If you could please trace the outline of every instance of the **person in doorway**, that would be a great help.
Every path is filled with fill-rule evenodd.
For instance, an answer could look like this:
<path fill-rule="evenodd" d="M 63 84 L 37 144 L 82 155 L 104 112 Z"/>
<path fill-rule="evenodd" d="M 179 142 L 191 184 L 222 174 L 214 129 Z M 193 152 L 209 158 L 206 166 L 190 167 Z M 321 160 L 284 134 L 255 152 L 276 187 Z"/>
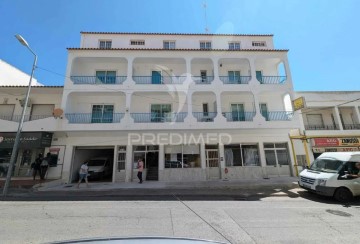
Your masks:
<path fill-rule="evenodd" d="M 49 166 L 49 162 L 50 160 L 51 154 L 48 152 L 45 158 L 43 158 L 43 159 L 40 166 L 40 176 L 41 180 L 44 180 Z"/>
<path fill-rule="evenodd" d="M 144 163 L 142 159 L 140 159 L 139 158 L 137 167 L 138 171 L 137 176 L 139 178 L 139 182 L 141 185 L 143 181 L 142 178 L 142 174 L 144 167 Z"/>
<path fill-rule="evenodd" d="M 84 180 L 85 180 L 87 188 L 88 186 L 89 188 L 88 182 L 88 178 L 87 180 L 88 174 L 88 162 L 84 162 L 81 166 L 79 172 L 79 181 L 77 185 L 77 187 L 78 189 L 80 185 L 83 179 Z"/>
<path fill-rule="evenodd" d="M 32 162 L 31 167 L 33 171 L 33 180 L 37 179 L 36 178 L 37 173 L 39 173 L 40 179 L 41 177 L 41 164 L 43 159 L 43 155 L 40 153 L 33 163 Z"/>

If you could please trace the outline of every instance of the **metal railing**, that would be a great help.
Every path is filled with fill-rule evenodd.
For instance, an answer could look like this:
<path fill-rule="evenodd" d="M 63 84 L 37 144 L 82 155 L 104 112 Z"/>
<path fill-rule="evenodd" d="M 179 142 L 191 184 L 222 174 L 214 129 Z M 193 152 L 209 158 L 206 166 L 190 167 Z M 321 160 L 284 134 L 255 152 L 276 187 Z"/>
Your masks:
<path fill-rule="evenodd" d="M 360 130 L 360 124 L 344 124 L 343 126 L 344 130 Z"/>
<path fill-rule="evenodd" d="M 241 76 L 237 77 L 229 76 L 219 76 L 219 79 L 225 84 L 248 84 L 251 79 L 251 76 Z"/>
<path fill-rule="evenodd" d="M 186 76 L 161 76 L 157 77 L 149 76 L 132 76 L 133 79 L 136 84 L 177 84 L 181 84 L 186 80 Z"/>
<path fill-rule="evenodd" d="M 127 76 L 72 76 L 70 77 L 74 84 L 121 84 L 126 80 Z"/>
<path fill-rule="evenodd" d="M 24 122 L 32 121 L 37 120 L 53 117 L 52 113 L 47 115 L 25 115 L 24 118 Z M 21 118 L 21 115 L 4 116 L 0 115 L 0 120 L 4 120 L 16 122 L 20 122 Z"/>
<path fill-rule="evenodd" d="M 287 78 L 287 76 L 260 76 L 262 77 L 257 77 L 257 80 L 262 84 L 283 84 Z"/>
<path fill-rule="evenodd" d="M 255 112 L 226 112 L 222 113 L 225 118 L 226 118 L 228 122 L 245 121 L 253 121 L 253 117 L 255 116 Z"/>
<path fill-rule="evenodd" d="M 339 129 L 338 125 L 305 125 L 305 129 L 308 130 L 337 130 Z"/>
<path fill-rule="evenodd" d="M 217 112 L 193 112 L 193 116 L 197 119 L 198 122 L 213 122 L 215 117 L 217 116 Z"/>
<path fill-rule="evenodd" d="M 192 76 L 192 78 L 196 84 L 211 84 L 214 79 L 214 76 Z"/>
<path fill-rule="evenodd" d="M 293 117 L 293 112 L 291 111 L 270 111 L 268 112 L 261 112 L 262 116 L 264 117 L 266 121 L 290 121 Z"/>
<path fill-rule="evenodd" d="M 114 113 L 111 115 L 107 115 L 105 114 L 101 117 L 98 116 L 91 113 L 66 113 L 65 116 L 71 124 L 81 124 L 100 123 L 120 123 L 121 119 L 124 117 L 124 113 Z"/>
<path fill-rule="evenodd" d="M 187 116 L 187 112 L 181 112 L 177 113 L 166 113 L 162 114 L 154 113 L 131 113 L 131 117 L 133 118 L 135 123 L 157 123 L 176 122 L 184 122 L 185 117 Z"/>

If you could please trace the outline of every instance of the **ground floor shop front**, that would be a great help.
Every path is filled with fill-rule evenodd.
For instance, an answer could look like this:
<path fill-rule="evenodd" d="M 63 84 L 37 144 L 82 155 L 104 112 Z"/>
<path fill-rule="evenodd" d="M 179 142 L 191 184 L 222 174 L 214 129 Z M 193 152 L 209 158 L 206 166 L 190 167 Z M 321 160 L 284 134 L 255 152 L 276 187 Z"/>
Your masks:
<path fill-rule="evenodd" d="M 90 174 L 100 175 L 99 180 L 105 180 L 111 182 L 124 182 L 137 181 L 137 163 L 140 158 L 144 161 L 143 179 L 161 181 L 200 181 L 220 179 L 244 179 L 263 178 L 279 176 L 293 176 L 293 164 L 291 147 L 286 130 L 280 131 L 267 131 L 221 131 L 221 133 L 214 133 L 214 131 L 180 132 L 176 134 L 183 136 L 180 141 L 169 140 L 171 132 L 154 133 L 154 135 L 146 134 L 145 139 L 142 135 L 131 138 L 134 134 L 129 132 L 105 133 L 67 133 L 68 137 L 58 138 L 58 143 L 66 145 L 62 178 L 66 183 L 77 182 L 79 169 L 82 163 L 86 161 L 93 167 L 89 167 Z M 112 171 L 111 175 L 105 173 L 108 168 Z M 94 164 L 95 160 L 98 165 L 94 168 Z"/>

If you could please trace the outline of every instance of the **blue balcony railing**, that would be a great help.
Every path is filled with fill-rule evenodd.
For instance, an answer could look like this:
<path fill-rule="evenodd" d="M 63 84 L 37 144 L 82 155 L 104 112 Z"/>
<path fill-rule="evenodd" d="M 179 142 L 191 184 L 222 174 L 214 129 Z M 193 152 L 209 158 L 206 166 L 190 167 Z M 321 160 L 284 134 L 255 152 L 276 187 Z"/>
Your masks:
<path fill-rule="evenodd" d="M 255 112 L 241 112 L 235 111 L 237 112 L 224 112 L 223 115 L 227 120 L 229 122 L 246 121 L 253 121 L 253 117 L 255 116 Z"/>
<path fill-rule="evenodd" d="M 181 84 L 185 81 L 186 77 L 187 76 L 160 76 L 156 77 L 150 76 L 133 76 L 133 79 L 136 84 L 177 84 Z"/>
<path fill-rule="evenodd" d="M 192 76 L 192 78 L 196 84 L 212 84 L 210 83 L 214 80 L 214 76 Z"/>
<path fill-rule="evenodd" d="M 25 115 L 24 118 L 24 122 L 26 122 L 36 120 L 48 118 L 54 116 L 51 114 L 47 114 L 49 115 Z M 21 118 L 21 115 L 17 115 L 7 116 L 0 115 L 0 120 L 5 120 L 9 121 L 20 122 Z"/>
<path fill-rule="evenodd" d="M 185 117 L 187 116 L 187 112 L 181 112 L 177 113 L 166 113 L 162 114 L 154 113 L 131 113 L 131 117 L 133 118 L 135 123 L 157 123 L 176 122 L 184 122 Z"/>
<path fill-rule="evenodd" d="M 124 117 L 124 113 L 114 113 L 109 115 L 105 114 L 102 117 L 91 113 L 66 113 L 65 116 L 71 124 L 81 124 L 100 123 L 120 123 L 121 119 Z"/>
<path fill-rule="evenodd" d="M 251 79 L 251 76 L 241 76 L 237 77 L 229 76 L 219 76 L 220 80 L 225 84 L 248 84 Z"/>
<path fill-rule="evenodd" d="M 338 130 L 339 128 L 339 126 L 337 125 L 305 125 L 305 129 L 308 130 Z"/>
<path fill-rule="evenodd" d="M 127 77 L 125 76 L 72 76 L 70 77 L 74 84 L 121 84 L 125 81 Z"/>
<path fill-rule="evenodd" d="M 264 112 L 265 111 L 261 112 L 262 116 L 264 117 L 266 121 L 290 121 L 293 117 L 293 112 L 291 111 L 276 111 Z"/>
<path fill-rule="evenodd" d="M 287 76 L 260 76 L 256 78 L 258 79 L 257 80 L 262 84 L 283 84 L 287 78 Z"/>
<path fill-rule="evenodd" d="M 217 112 L 193 112 L 193 116 L 197 119 L 198 122 L 213 122 L 215 117 L 217 116 Z"/>

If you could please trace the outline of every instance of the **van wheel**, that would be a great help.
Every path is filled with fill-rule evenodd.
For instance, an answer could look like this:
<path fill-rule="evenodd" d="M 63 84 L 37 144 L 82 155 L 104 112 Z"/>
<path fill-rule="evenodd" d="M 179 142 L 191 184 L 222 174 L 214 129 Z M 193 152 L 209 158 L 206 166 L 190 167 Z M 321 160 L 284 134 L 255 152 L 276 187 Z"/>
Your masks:
<path fill-rule="evenodd" d="M 338 188 L 335 192 L 334 197 L 337 201 L 345 203 L 351 201 L 353 197 L 352 193 L 346 188 Z"/>

